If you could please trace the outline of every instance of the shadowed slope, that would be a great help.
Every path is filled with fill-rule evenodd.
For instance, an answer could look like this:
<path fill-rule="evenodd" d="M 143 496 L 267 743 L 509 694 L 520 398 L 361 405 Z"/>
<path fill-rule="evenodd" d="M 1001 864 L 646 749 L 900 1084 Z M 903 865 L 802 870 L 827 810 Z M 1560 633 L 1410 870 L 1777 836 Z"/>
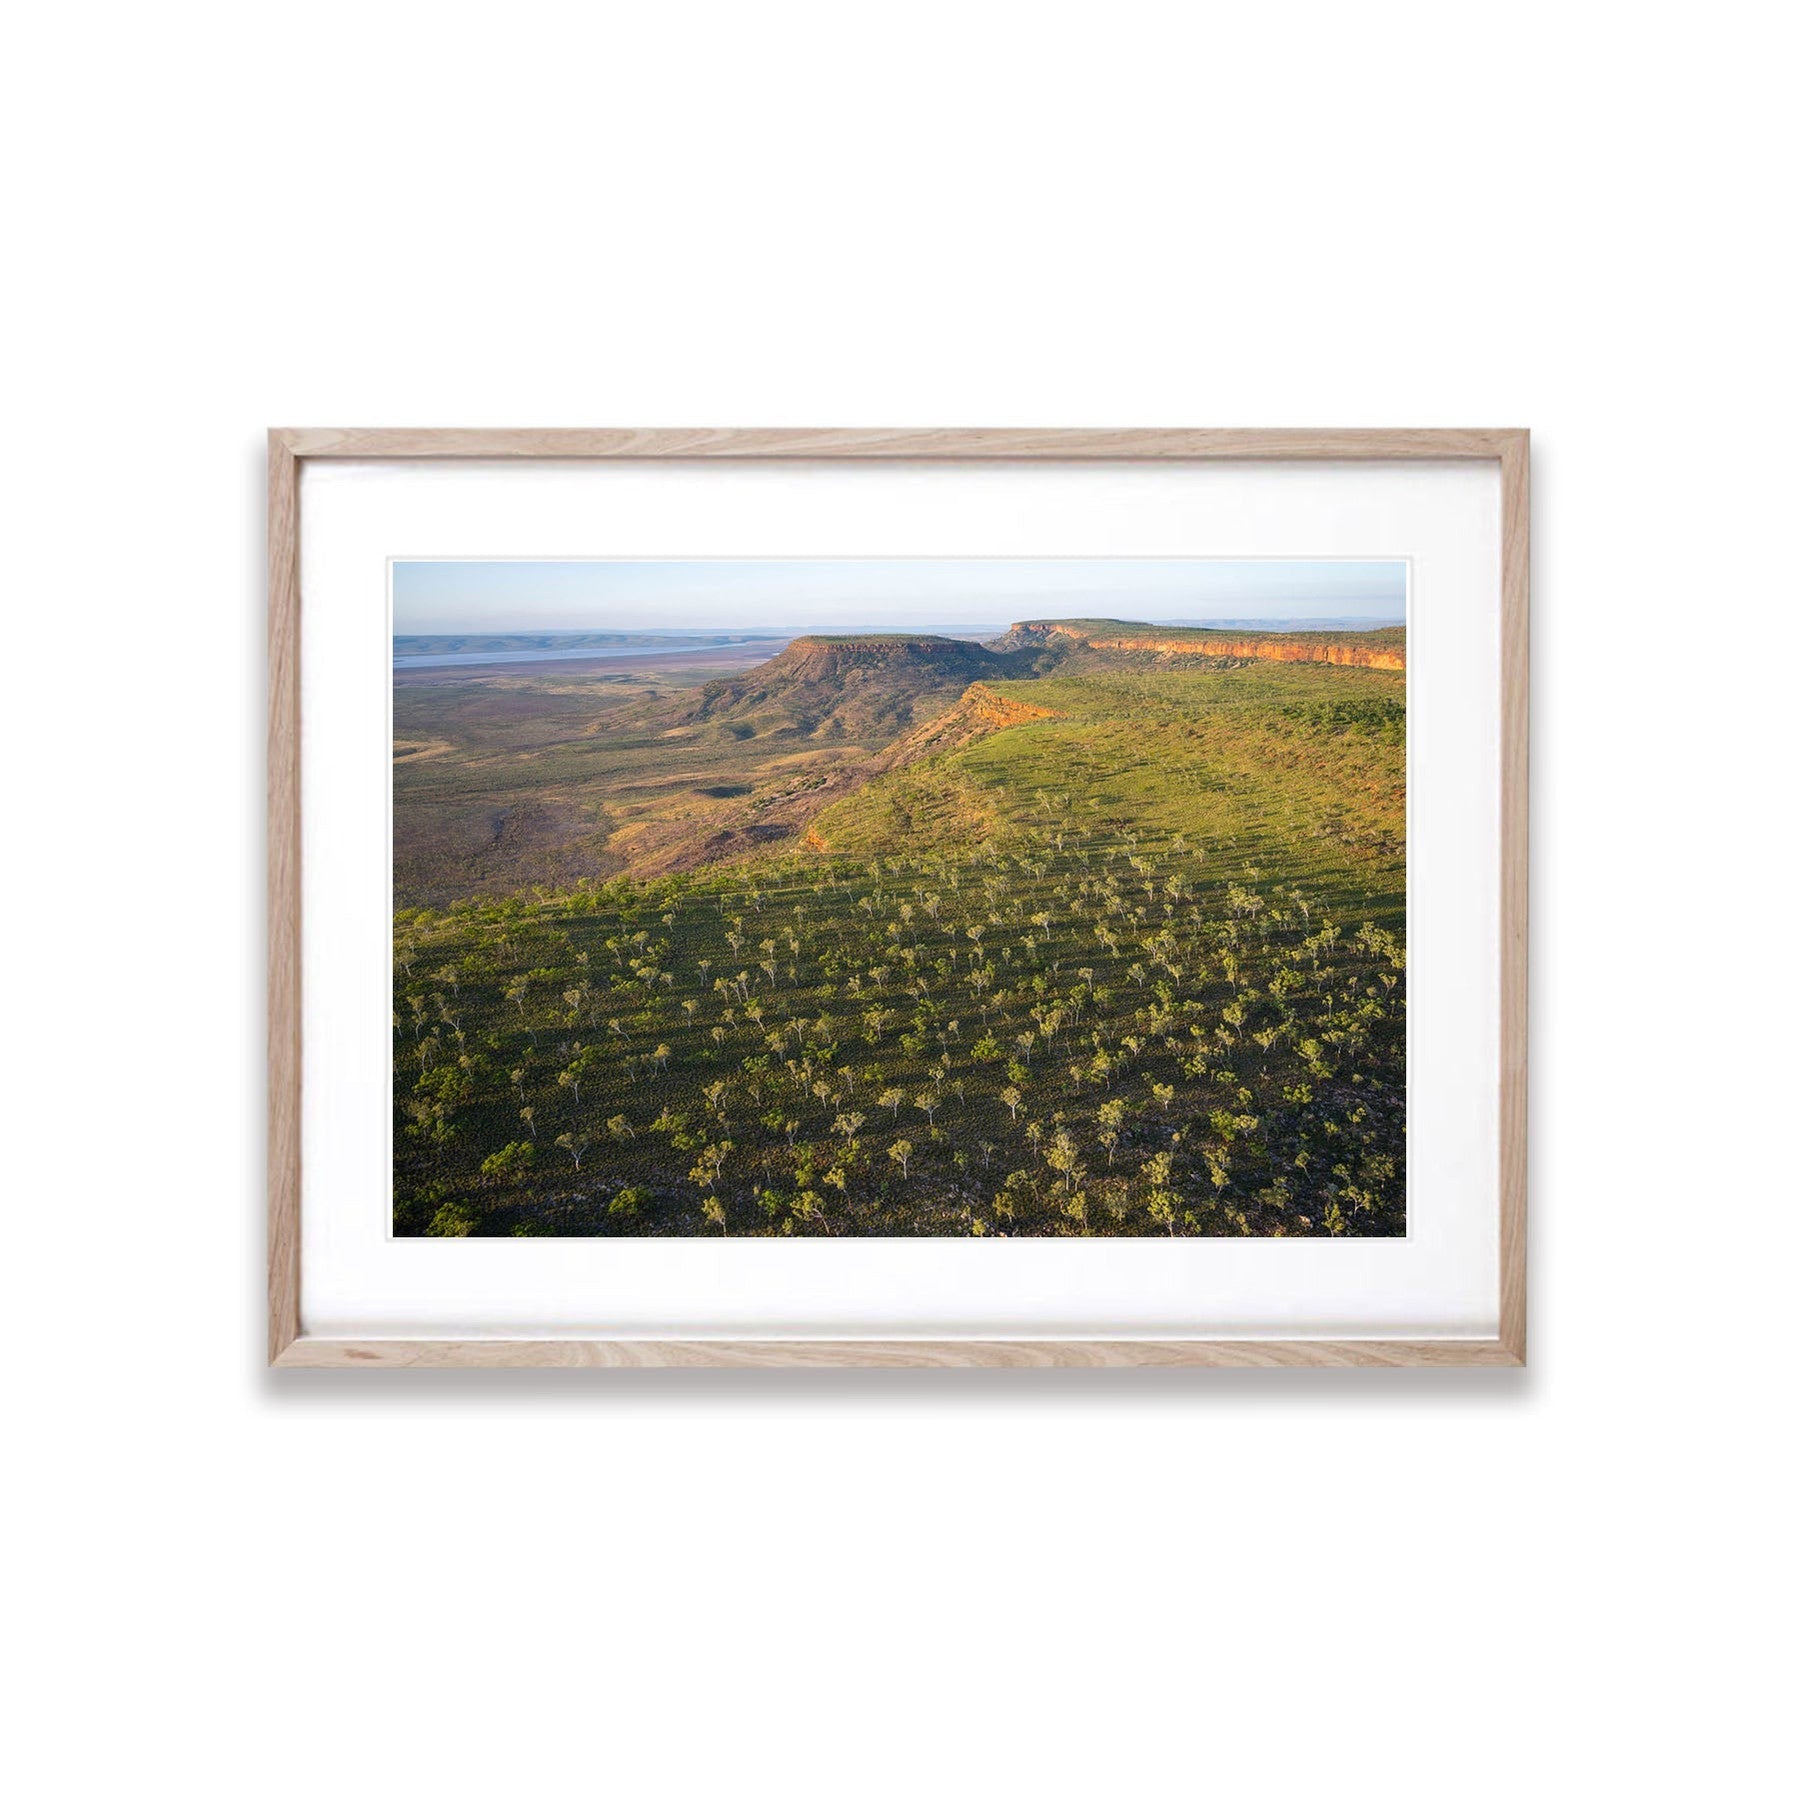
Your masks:
<path fill-rule="evenodd" d="M 1020 678 L 1029 674 L 1029 655 L 997 652 L 974 643 L 933 636 L 896 635 L 854 638 L 802 637 L 762 666 L 706 685 L 687 713 L 690 723 L 708 722 L 740 738 L 775 734 L 859 743 L 873 752 L 953 704 L 972 681 Z"/>

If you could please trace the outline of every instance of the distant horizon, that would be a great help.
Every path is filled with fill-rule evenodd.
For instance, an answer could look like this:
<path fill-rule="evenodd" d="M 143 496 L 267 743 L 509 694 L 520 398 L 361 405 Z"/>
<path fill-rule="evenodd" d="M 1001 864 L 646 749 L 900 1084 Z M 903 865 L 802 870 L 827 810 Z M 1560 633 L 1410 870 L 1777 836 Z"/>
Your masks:
<path fill-rule="evenodd" d="M 1406 619 L 1356 615 L 1274 619 L 1261 615 L 1196 618 L 1162 618 L 1056 612 L 1008 621 L 1007 625 L 961 629 L 905 623 L 871 625 L 842 621 L 829 621 L 799 626 L 765 623 L 726 627 L 634 628 L 626 626 L 513 626 L 449 630 L 394 631 L 393 642 L 611 638 L 626 640 L 666 640 L 672 648 L 699 640 L 709 647 L 734 643 L 785 642 L 808 636 L 898 636 L 984 638 L 1003 634 L 1012 624 L 1053 622 L 1110 622 L 1167 629 L 1261 630 L 1265 631 L 1372 630 L 1403 628 Z"/>
<path fill-rule="evenodd" d="M 929 558 L 681 559 L 677 560 L 397 559 L 391 565 L 395 637 L 621 632 L 654 635 L 713 632 L 782 635 L 884 631 L 989 635 L 1025 618 L 1111 617 L 1149 624 L 1303 629 L 1375 627 L 1405 624 L 1407 564 L 1397 560 L 1134 558 Z"/>

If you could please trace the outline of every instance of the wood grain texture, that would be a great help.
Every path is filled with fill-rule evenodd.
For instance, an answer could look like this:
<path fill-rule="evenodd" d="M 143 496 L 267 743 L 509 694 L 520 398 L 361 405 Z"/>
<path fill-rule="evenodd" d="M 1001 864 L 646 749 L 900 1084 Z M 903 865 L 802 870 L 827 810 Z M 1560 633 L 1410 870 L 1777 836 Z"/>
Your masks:
<path fill-rule="evenodd" d="M 1327 430 L 791 430 L 276 429 L 269 433 L 268 1032 L 269 1036 L 268 1357 L 281 1368 L 829 1368 L 1336 1367 L 1523 1366 L 1526 1342 L 1528 797 L 1528 433 L 1514 429 Z M 299 470 L 304 459 L 585 459 L 602 457 L 953 460 L 1491 460 L 1501 476 L 1501 1016 L 1499 1118 L 1499 1328 L 1494 1338 L 1369 1340 L 772 1338 L 336 1339 L 301 1335 L 301 1035 Z"/>
<path fill-rule="evenodd" d="M 1501 593 L 1500 648 L 1501 759 L 1499 1141 L 1500 1251 L 1500 1342 L 1523 1364 L 1526 1352 L 1528 1134 L 1529 682 L 1529 481 L 1528 434 L 1514 433 L 1501 455 Z"/>
<path fill-rule="evenodd" d="M 268 1214 L 268 1353 L 276 1361 L 300 1333 L 301 1025 L 300 760 L 300 669 L 298 461 L 275 432 L 270 435 L 268 479 L 268 571 L 267 918 L 268 952 L 267 1021 L 269 1066 L 267 1108 Z"/>
<path fill-rule="evenodd" d="M 1526 434 L 1510 429 L 1079 429 L 613 429 L 360 429 L 294 428 L 273 433 L 288 454 L 308 459 L 533 459 L 657 458 L 1067 460 L 1499 459 Z"/>
<path fill-rule="evenodd" d="M 277 1367 L 452 1369 L 503 1368 L 1124 1368 L 1153 1367 L 1270 1368 L 1468 1366 L 1517 1367 L 1519 1359 L 1495 1339 L 1340 1340 L 1100 1339 L 1075 1338 L 825 1339 L 359 1339 L 299 1337 L 275 1360 Z"/>

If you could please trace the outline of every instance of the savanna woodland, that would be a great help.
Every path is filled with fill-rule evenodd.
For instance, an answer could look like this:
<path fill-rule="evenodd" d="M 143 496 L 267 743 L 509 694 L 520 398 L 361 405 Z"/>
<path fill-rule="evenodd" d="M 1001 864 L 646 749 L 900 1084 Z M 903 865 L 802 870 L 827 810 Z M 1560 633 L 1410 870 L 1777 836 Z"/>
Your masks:
<path fill-rule="evenodd" d="M 1405 1230 L 1405 632 L 1225 632 L 1083 620 L 1023 624 L 984 644 L 929 636 L 797 638 L 778 651 L 742 639 L 716 655 L 474 667 L 395 674 L 394 1229 L 400 1235 L 1403 1235 Z"/>

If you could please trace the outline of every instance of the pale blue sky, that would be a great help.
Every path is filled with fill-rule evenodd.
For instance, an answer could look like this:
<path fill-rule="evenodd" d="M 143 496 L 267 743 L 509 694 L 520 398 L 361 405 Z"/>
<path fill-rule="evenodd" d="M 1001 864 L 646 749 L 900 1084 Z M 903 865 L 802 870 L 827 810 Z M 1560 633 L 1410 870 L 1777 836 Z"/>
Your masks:
<path fill-rule="evenodd" d="M 1404 622 L 1406 569 L 1399 561 L 1349 561 L 1149 559 L 907 558 L 667 561 L 399 561 L 392 566 L 395 633 L 596 630 L 895 628 L 984 633 L 1024 618 L 1102 616 L 1158 622 L 1222 619 L 1313 620 L 1349 617 Z"/>

